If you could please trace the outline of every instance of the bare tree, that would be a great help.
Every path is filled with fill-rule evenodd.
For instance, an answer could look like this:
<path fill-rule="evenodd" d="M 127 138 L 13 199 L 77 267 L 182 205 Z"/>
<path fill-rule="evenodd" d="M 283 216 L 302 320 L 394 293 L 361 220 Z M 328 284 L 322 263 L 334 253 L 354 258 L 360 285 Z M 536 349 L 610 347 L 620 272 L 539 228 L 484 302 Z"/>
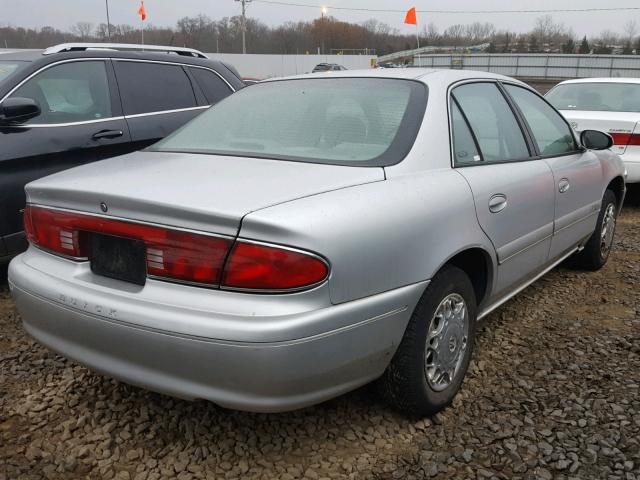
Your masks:
<path fill-rule="evenodd" d="M 93 23 L 89 22 L 78 22 L 70 28 L 71 33 L 83 40 L 87 39 L 91 36 L 94 29 Z"/>
<path fill-rule="evenodd" d="M 635 20 L 628 20 L 625 24 L 623 30 L 625 35 L 625 39 L 628 43 L 632 43 L 637 33 L 637 24 Z"/>

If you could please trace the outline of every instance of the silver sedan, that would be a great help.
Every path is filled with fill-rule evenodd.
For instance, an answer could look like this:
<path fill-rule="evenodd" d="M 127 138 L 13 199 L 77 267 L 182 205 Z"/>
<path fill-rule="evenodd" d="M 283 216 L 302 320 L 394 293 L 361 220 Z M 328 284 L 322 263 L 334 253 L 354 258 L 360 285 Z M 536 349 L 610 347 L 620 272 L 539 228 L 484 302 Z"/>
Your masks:
<path fill-rule="evenodd" d="M 618 156 L 609 151 L 611 137 L 596 131 L 583 131 L 579 140 L 562 116 L 531 88 L 511 78 L 478 72 L 398 69 L 339 72 L 267 81 L 236 93 L 148 150 L 59 173 L 28 185 L 25 227 L 31 248 L 10 263 L 10 286 L 26 330 L 41 343 L 71 359 L 126 382 L 179 397 L 206 399 L 225 407 L 253 411 L 286 411 L 320 402 L 375 380 L 385 398 L 408 414 L 428 415 L 449 405 L 460 388 L 471 357 L 477 322 L 566 258 L 583 269 L 599 269 L 608 260 L 617 216 L 625 195 L 624 168 Z"/>

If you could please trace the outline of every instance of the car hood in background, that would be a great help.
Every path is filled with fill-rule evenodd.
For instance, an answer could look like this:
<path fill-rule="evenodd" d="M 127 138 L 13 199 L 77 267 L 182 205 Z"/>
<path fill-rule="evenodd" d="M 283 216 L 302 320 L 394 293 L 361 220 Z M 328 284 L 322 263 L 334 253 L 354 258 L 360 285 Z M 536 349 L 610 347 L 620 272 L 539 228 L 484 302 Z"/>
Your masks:
<path fill-rule="evenodd" d="M 230 235 L 237 234 L 242 217 L 250 212 L 299 198 L 361 184 L 384 180 L 384 170 L 378 167 L 352 167 L 213 155 L 158 152 L 139 152 L 64 171 L 27 184 L 27 196 L 30 203 L 101 214 Z M 308 212 L 311 216 L 321 212 Z"/>

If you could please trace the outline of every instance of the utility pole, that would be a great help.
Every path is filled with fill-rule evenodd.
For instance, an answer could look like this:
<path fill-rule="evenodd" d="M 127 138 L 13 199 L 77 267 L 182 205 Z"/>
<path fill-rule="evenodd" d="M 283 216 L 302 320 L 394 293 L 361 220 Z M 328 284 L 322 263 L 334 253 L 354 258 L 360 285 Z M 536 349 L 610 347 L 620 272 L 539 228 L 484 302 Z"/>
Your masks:
<path fill-rule="evenodd" d="M 234 0 L 236 1 L 240 1 L 242 6 L 242 17 L 241 21 L 242 39 L 242 53 L 246 55 L 246 6 L 253 0 Z"/>
<path fill-rule="evenodd" d="M 326 14 L 327 14 L 327 7 L 322 5 L 321 10 L 321 54 L 325 54 L 325 23 L 324 19 Z"/>
<path fill-rule="evenodd" d="M 111 39 L 110 30 L 110 26 L 109 7 L 108 0 L 105 0 L 106 11 L 107 23 L 107 37 L 110 42 Z"/>

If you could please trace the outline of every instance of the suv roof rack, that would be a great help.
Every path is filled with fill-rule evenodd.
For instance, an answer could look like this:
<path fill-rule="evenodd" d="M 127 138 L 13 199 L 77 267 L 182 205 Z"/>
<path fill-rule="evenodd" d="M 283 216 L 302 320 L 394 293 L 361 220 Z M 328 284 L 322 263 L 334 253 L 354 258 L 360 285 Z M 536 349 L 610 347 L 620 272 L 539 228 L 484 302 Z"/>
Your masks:
<path fill-rule="evenodd" d="M 183 56 L 188 56 L 200 58 L 208 58 L 205 54 L 197 50 L 183 47 L 133 44 L 111 43 L 65 43 L 50 47 L 44 50 L 43 55 L 48 55 L 58 53 L 75 51 L 98 50 L 125 50 L 148 51 L 174 53 Z"/>

